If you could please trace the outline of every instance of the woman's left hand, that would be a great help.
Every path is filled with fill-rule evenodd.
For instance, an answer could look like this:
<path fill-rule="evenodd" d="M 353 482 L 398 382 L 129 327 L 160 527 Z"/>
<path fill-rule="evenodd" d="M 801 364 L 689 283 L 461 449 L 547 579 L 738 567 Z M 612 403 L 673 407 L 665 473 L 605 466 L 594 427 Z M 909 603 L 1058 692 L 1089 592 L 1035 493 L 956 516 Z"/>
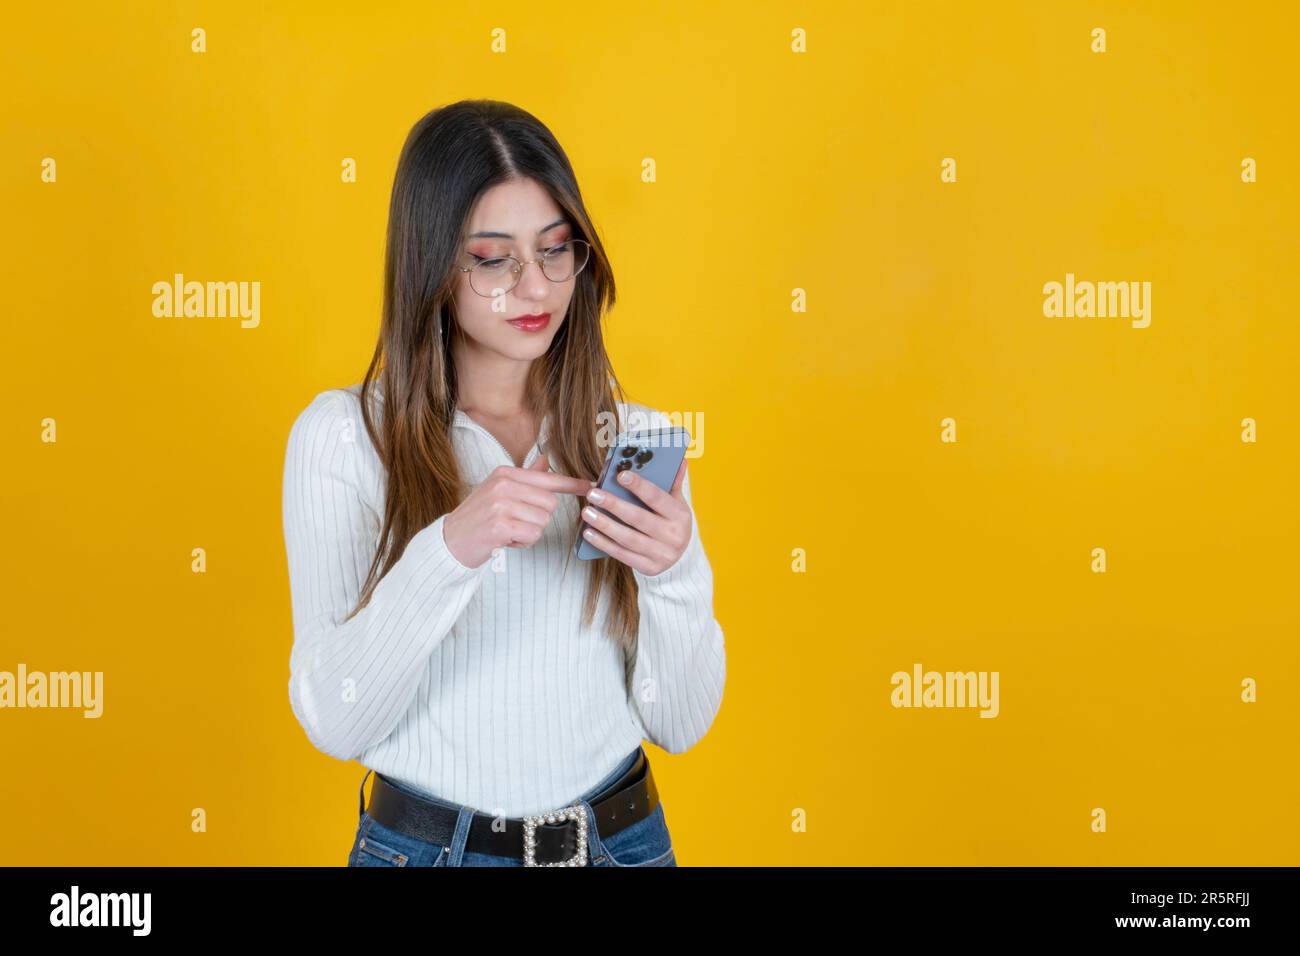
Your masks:
<path fill-rule="evenodd" d="M 650 510 L 593 488 L 587 498 L 610 514 L 602 514 L 589 507 L 583 508 L 584 537 L 611 557 L 615 558 L 648 576 L 656 575 L 674 565 L 684 553 L 691 540 L 692 515 L 681 489 L 685 478 L 687 464 L 684 458 L 670 490 L 666 492 L 630 469 L 619 473 L 618 482 L 648 506 Z"/>

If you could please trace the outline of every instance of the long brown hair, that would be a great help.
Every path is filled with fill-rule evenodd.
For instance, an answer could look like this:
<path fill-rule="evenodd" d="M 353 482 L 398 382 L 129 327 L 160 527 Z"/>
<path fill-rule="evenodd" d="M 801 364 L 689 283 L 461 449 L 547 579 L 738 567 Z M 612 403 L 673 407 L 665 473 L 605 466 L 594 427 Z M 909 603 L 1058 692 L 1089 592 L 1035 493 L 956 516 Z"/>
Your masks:
<path fill-rule="evenodd" d="M 362 419 L 388 475 L 383 521 L 376 553 L 352 616 L 366 606 L 376 585 L 400 557 L 413 535 L 453 508 L 469 493 L 452 446 L 451 429 L 457 404 L 457 381 L 450 345 L 456 329 L 453 297 L 463 239 L 474 202 L 488 187 L 517 178 L 531 178 L 545 187 L 572 223 L 574 236 L 591 244 L 591 259 L 577 278 L 567 314 L 545 355 L 531 363 L 526 399 L 538 418 L 551 415 L 544 450 L 553 469 L 574 476 L 597 476 L 606 457 L 597 440 L 597 422 L 618 421 L 615 396 L 624 397 L 603 343 L 601 318 L 615 302 L 615 285 L 609 261 L 584 206 L 571 164 L 551 132 L 531 114 L 513 105 L 492 100 L 464 100 L 432 110 L 413 126 L 400 154 L 391 195 L 386 247 L 382 327 L 361 391 Z M 589 562 L 583 621 L 591 625 L 602 588 L 610 588 L 608 634 L 623 647 L 628 676 L 635 656 L 639 618 L 636 583 L 629 566 L 605 556 Z M 580 517 L 574 522 L 568 553 L 570 562 L 583 524 Z M 370 406 L 375 388 L 383 399 L 378 422 Z"/>

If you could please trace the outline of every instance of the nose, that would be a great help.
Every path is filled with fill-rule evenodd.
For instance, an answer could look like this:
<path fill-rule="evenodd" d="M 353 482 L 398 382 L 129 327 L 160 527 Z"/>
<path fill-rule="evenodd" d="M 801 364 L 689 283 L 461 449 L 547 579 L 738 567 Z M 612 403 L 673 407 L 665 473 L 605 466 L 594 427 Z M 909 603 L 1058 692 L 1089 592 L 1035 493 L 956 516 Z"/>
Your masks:
<path fill-rule="evenodd" d="M 532 301 L 544 301 L 549 293 L 550 282 L 543 273 L 539 262 L 535 260 L 523 264 L 518 282 L 514 290 L 515 294 L 520 298 Z"/>

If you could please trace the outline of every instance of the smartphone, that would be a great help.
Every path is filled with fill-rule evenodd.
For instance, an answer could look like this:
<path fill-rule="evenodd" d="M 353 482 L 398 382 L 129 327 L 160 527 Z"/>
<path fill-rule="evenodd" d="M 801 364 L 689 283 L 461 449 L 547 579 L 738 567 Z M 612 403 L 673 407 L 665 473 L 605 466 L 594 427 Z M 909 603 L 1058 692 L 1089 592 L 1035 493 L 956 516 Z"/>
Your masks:
<path fill-rule="evenodd" d="M 617 443 L 608 451 L 597 487 L 606 493 L 649 510 L 648 506 L 616 480 L 621 471 L 630 470 L 667 492 L 671 489 L 690 442 L 689 432 L 681 425 L 666 428 L 646 429 L 619 434 Z M 609 556 L 581 535 L 574 552 L 579 559 L 586 560 Z M 590 507 L 616 521 L 620 520 L 592 502 Z"/>

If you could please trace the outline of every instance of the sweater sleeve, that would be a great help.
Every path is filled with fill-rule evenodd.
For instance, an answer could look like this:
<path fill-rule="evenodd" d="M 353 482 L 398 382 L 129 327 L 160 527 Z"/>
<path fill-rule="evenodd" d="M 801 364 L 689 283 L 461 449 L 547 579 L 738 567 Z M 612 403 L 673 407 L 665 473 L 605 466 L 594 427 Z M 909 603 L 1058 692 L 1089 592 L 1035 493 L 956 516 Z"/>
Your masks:
<path fill-rule="evenodd" d="M 640 621 L 637 652 L 629 690 L 633 708 L 647 739 L 670 753 L 683 753 L 704 737 L 720 708 L 725 680 L 726 663 L 723 630 L 714 616 L 712 572 L 701 539 L 691 499 L 689 471 L 683 482 L 683 495 L 692 509 L 692 538 L 677 562 L 655 576 L 632 569 L 639 591 Z"/>
<path fill-rule="evenodd" d="M 379 514 L 368 501 L 360 475 L 358 442 L 368 440 L 358 407 L 337 390 L 321 392 L 294 422 L 288 435 L 283 483 L 283 519 L 292 611 L 293 632 L 288 689 L 291 709 L 314 746 L 337 759 L 353 760 L 392 732 L 412 704 L 427 661 L 471 599 L 492 562 L 473 568 L 464 566 L 447 548 L 443 534 L 445 514 L 413 536 L 399 559 L 376 586 L 366 607 L 348 621 L 344 619 L 355 606 L 378 542 Z"/>

